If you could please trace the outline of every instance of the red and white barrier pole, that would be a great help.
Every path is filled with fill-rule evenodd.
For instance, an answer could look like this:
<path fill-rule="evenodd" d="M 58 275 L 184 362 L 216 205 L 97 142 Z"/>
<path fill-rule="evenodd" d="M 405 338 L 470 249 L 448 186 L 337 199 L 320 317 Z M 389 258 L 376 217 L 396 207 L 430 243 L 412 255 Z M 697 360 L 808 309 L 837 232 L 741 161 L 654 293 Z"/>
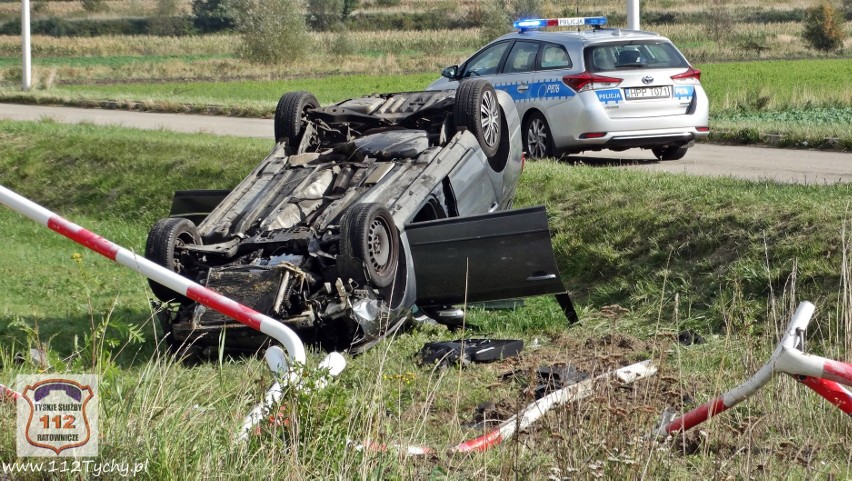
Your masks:
<path fill-rule="evenodd" d="M 490 432 L 476 438 L 461 443 L 450 449 L 451 452 L 461 452 L 484 451 L 503 442 L 519 431 L 527 428 L 554 407 L 576 401 L 587 397 L 594 393 L 598 384 L 614 378 L 624 385 L 652 376 L 657 372 L 657 367 L 649 360 L 642 362 L 627 366 L 588 380 L 582 381 L 553 392 L 537 400 L 522 411 L 503 422 L 496 428 Z"/>
<path fill-rule="evenodd" d="M 624 385 L 652 376 L 657 373 L 657 367 L 649 359 L 604 374 L 597 377 L 576 383 L 551 393 L 530 404 L 521 412 L 502 422 L 498 427 L 483 435 L 460 443 L 450 448 L 449 453 L 483 452 L 507 440 L 520 430 L 526 429 L 554 407 L 584 399 L 595 393 L 596 389 L 600 383 L 614 379 Z M 435 449 L 425 446 L 386 445 L 369 441 L 363 444 L 356 445 L 354 449 L 376 452 L 396 451 L 404 455 L 414 456 L 434 453 Z"/>
<path fill-rule="evenodd" d="M 289 357 L 288 365 L 291 369 L 306 364 L 306 354 L 302 341 L 293 331 L 282 323 L 251 309 L 140 256 L 109 241 L 61 217 L 41 206 L 0 185 L 0 203 L 50 229 L 170 289 L 234 319 L 279 341 L 285 348 Z"/>
<path fill-rule="evenodd" d="M 246 441 L 254 428 L 258 424 L 272 412 L 272 408 L 279 403 L 283 395 L 283 387 L 277 379 L 268 390 L 262 402 L 255 405 L 245 417 L 242 426 L 235 436 L 234 443 L 240 443 Z M 317 389 L 322 389 L 329 383 L 329 378 L 337 376 L 346 367 L 346 361 L 340 353 L 332 352 L 318 365 L 317 369 L 320 373 L 320 377 L 316 379 L 313 386 Z M 287 360 L 281 348 L 277 346 L 270 346 L 265 353 L 264 357 L 270 369 L 274 373 L 287 372 Z M 306 388 L 302 387 L 304 393 Z"/>
<path fill-rule="evenodd" d="M 8 401 L 13 403 L 17 401 L 21 396 L 19 393 L 4 385 L 0 383 L 0 400 Z"/>
<path fill-rule="evenodd" d="M 809 376 L 792 376 L 798 381 L 811 389 L 847 414 L 852 415 L 852 393 L 841 385 L 833 381 Z"/>
<path fill-rule="evenodd" d="M 789 374 L 847 413 L 852 413 L 852 393 L 838 384 L 852 385 L 852 365 L 841 362 L 803 353 L 800 349 L 804 342 L 804 333 L 815 310 L 815 306 L 806 300 L 798 306 L 781 340 L 767 363 L 750 379 L 719 397 L 694 409 L 660 428 L 660 434 L 665 435 L 687 430 L 732 407 L 751 396 L 773 378 L 775 373 L 784 373 Z"/>

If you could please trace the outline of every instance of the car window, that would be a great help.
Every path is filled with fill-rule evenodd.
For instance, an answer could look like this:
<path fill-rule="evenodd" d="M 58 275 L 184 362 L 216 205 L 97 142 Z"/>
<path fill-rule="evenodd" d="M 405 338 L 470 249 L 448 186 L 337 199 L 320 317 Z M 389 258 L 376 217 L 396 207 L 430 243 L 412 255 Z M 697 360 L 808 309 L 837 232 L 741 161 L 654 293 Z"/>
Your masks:
<path fill-rule="evenodd" d="M 492 75 L 495 74 L 502 58 L 510 43 L 511 42 L 501 42 L 483 50 L 469 60 L 466 65 L 462 77 L 464 78 L 474 76 Z"/>
<path fill-rule="evenodd" d="M 539 46 L 539 42 L 520 41 L 516 41 L 509 53 L 502 73 L 510 73 L 529 72 L 533 70 L 535 66 L 535 61 Z"/>
<path fill-rule="evenodd" d="M 688 63 L 672 44 L 662 41 L 632 41 L 628 42 L 589 46 L 585 49 L 585 57 L 588 70 L 592 72 L 623 69 L 662 68 L 674 68 L 687 67 Z"/>
<path fill-rule="evenodd" d="M 568 53 L 562 45 L 557 44 L 545 43 L 542 48 L 541 61 L 541 69 L 557 69 L 572 68 L 572 62 Z"/>

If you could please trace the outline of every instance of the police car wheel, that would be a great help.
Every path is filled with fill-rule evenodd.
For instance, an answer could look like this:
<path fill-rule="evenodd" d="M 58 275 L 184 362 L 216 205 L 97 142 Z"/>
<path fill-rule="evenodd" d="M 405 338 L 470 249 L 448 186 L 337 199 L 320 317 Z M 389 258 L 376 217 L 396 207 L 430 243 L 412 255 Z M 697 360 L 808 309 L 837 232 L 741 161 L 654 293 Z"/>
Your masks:
<path fill-rule="evenodd" d="M 530 158 L 538 159 L 553 156 L 553 141 L 550 129 L 544 116 L 539 113 L 535 112 L 527 119 L 524 129 L 524 149 Z"/>
<path fill-rule="evenodd" d="M 662 147 L 658 147 L 651 149 L 657 159 L 664 161 L 669 161 L 678 160 L 684 157 L 687 153 L 688 147 L 675 145 L 675 146 Z"/>
<path fill-rule="evenodd" d="M 503 113 L 493 86 L 487 81 L 483 79 L 469 79 L 461 82 L 456 92 L 454 111 L 454 117 L 457 126 L 464 126 L 476 137 L 486 157 L 493 157 L 499 150 L 503 121 L 502 117 Z"/>
<path fill-rule="evenodd" d="M 274 133 L 276 142 L 280 142 L 285 139 L 288 146 L 295 148 L 301 140 L 301 136 L 304 129 L 303 124 L 303 117 L 306 111 L 310 109 L 314 109 L 319 107 L 319 103 L 312 93 L 304 91 L 285 93 L 280 99 L 276 108 L 274 120 Z"/>

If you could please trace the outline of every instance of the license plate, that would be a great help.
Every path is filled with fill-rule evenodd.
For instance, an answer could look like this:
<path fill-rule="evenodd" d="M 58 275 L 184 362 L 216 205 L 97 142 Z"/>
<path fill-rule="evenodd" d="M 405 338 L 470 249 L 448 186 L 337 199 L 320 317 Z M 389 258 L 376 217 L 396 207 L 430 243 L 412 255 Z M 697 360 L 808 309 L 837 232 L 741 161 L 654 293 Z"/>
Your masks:
<path fill-rule="evenodd" d="M 671 98 L 671 86 L 653 86 L 651 87 L 643 87 L 625 88 L 625 96 L 627 100 L 645 99 L 664 98 Z"/>

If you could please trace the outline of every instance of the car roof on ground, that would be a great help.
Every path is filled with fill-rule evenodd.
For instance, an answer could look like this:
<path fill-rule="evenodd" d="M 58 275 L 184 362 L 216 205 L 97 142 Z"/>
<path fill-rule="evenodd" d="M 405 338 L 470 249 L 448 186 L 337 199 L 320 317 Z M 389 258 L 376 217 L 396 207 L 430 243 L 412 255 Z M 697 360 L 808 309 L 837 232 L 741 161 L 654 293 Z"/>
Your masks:
<path fill-rule="evenodd" d="M 586 44 L 610 41 L 616 41 L 628 39 L 656 39 L 665 38 L 656 33 L 638 30 L 604 28 L 595 30 L 589 29 L 578 31 L 574 30 L 552 31 L 535 30 L 533 29 L 522 32 L 513 32 L 500 37 L 491 42 L 507 39 L 524 38 L 559 43 L 563 43 L 567 41 L 578 41 Z"/>

